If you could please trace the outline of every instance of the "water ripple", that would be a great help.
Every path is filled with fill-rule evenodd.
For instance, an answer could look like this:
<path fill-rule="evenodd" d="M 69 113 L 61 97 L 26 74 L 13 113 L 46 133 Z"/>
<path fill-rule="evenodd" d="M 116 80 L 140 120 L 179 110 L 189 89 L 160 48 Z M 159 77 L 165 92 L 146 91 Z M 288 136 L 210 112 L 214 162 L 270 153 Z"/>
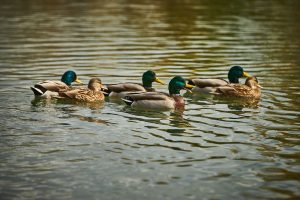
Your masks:
<path fill-rule="evenodd" d="M 45 3 L 31 2 L 3 2 L 0 8 L 0 47 L 0 90 L 1 174 L 3 197 L 10 199 L 16 198 L 75 199 L 95 199 L 99 198 L 122 199 L 142 198 L 149 199 L 209 199 L 272 198 L 287 198 L 294 199 L 299 196 L 299 122 L 299 49 L 298 2 L 293 0 L 283 2 L 269 1 L 233 2 L 189 1 L 129 1 L 125 3 L 118 0 L 82 2 L 77 0 L 70 2 L 49 1 Z M 102 104 L 83 104 L 50 100 L 34 100 L 29 87 L 40 80 L 60 80 L 62 73 L 68 69 L 73 69 L 86 84 L 92 76 L 100 77 L 103 83 L 135 82 L 141 83 L 141 74 L 148 69 L 154 70 L 159 78 L 168 83 L 171 77 L 178 75 L 188 78 L 227 78 L 228 69 L 234 65 L 242 65 L 247 72 L 258 77 L 263 95 L 260 101 L 237 101 L 219 98 L 212 95 L 185 95 L 186 109 L 181 112 L 172 111 L 168 112 L 134 110 L 122 103 L 107 100 Z M 167 93 L 167 87 L 155 83 L 154 87 Z"/>

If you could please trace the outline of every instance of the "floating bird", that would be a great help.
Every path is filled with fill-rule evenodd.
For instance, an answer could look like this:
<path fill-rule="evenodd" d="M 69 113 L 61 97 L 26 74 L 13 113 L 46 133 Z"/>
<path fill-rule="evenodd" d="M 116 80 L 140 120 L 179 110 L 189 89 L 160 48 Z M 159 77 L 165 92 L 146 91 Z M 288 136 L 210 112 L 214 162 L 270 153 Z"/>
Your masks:
<path fill-rule="evenodd" d="M 229 82 L 223 79 L 189 79 L 188 83 L 191 85 L 194 85 L 197 86 L 192 89 L 192 92 L 197 93 L 211 93 L 215 92 L 217 87 L 224 86 L 230 83 L 239 83 L 239 78 L 244 77 L 250 77 L 250 75 L 248 73 L 244 72 L 243 68 L 239 66 L 234 66 L 229 70 L 228 75 Z"/>
<path fill-rule="evenodd" d="M 225 96 L 236 97 L 251 98 L 255 99 L 259 99 L 261 95 L 261 88 L 263 88 L 259 85 L 258 80 L 257 78 L 253 76 L 246 79 L 245 84 L 229 84 L 225 86 L 221 86 L 216 89 L 215 93 L 218 94 Z"/>
<path fill-rule="evenodd" d="M 142 84 L 134 83 L 128 83 L 110 84 L 106 85 L 107 89 L 102 90 L 106 93 L 106 96 L 108 96 L 111 98 L 124 98 L 124 96 L 130 92 L 146 92 L 155 91 L 155 89 L 151 87 L 153 82 L 157 82 L 161 84 L 165 84 L 158 78 L 157 79 L 155 72 L 149 70 L 145 72 L 142 77 Z"/>
<path fill-rule="evenodd" d="M 101 80 L 98 78 L 91 78 L 88 84 L 88 88 L 78 88 L 70 89 L 63 91 L 59 91 L 59 96 L 58 98 L 72 99 L 77 101 L 86 102 L 96 102 L 103 101 L 105 97 L 104 96 L 104 95 L 100 90 L 103 88 Z"/>
<path fill-rule="evenodd" d="M 165 110 L 179 108 L 184 108 L 185 104 L 184 98 L 180 95 L 180 90 L 185 89 L 192 89 L 194 86 L 187 84 L 185 80 L 180 76 L 175 76 L 169 83 L 168 90 L 169 88 L 169 94 L 162 92 L 147 92 L 131 94 L 126 95 L 123 100 L 126 104 L 136 108 L 153 109 L 158 109 Z"/>
<path fill-rule="evenodd" d="M 69 90 L 72 82 L 82 83 L 77 77 L 77 76 L 75 72 L 70 70 L 71 71 L 66 71 L 62 76 L 61 81 L 58 81 L 48 80 L 40 82 L 34 85 L 31 89 L 36 97 L 50 98 L 54 96 L 58 96 L 58 91 L 63 90 Z"/>

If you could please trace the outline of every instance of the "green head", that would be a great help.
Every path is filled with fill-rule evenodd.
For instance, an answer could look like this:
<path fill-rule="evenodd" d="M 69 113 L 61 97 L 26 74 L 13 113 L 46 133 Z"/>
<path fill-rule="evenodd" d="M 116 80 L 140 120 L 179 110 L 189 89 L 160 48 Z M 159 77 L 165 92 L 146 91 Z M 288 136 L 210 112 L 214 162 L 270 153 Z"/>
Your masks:
<path fill-rule="evenodd" d="M 239 66 L 234 66 L 229 70 L 228 74 L 228 78 L 230 83 L 239 83 L 239 78 L 244 77 L 250 77 L 250 75 L 248 73 L 244 72 L 243 68 Z"/>
<path fill-rule="evenodd" d="M 152 82 L 157 82 L 161 84 L 164 84 L 161 80 L 157 78 L 155 72 L 154 72 L 150 70 L 149 70 L 147 71 L 143 74 L 142 80 L 143 84 L 143 86 L 146 88 L 151 88 L 152 86 Z"/>
<path fill-rule="evenodd" d="M 61 81 L 70 86 L 72 82 L 82 83 L 77 77 L 76 73 L 74 71 L 68 70 L 70 71 L 66 71 L 62 76 Z"/>
<path fill-rule="evenodd" d="M 186 83 L 185 79 L 184 79 L 180 76 L 175 76 L 174 79 L 173 77 L 169 83 L 169 87 L 168 87 L 170 95 L 171 94 L 180 94 L 180 90 L 185 89 L 191 89 L 195 86 L 190 85 Z"/>

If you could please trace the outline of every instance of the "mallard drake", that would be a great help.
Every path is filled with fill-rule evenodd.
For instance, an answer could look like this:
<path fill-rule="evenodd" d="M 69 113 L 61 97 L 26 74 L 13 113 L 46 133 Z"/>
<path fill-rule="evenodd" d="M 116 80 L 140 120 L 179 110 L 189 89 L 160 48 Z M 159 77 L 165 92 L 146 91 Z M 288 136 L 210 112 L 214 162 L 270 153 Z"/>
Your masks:
<path fill-rule="evenodd" d="M 111 98 L 122 98 L 127 94 L 130 92 L 146 92 L 155 91 L 155 89 L 151 87 L 153 82 L 157 82 L 161 84 L 165 84 L 158 78 L 157 79 L 155 72 L 149 70 L 145 72 L 142 77 L 142 84 L 134 83 L 128 83 L 110 84 L 106 85 L 107 89 L 104 89 L 105 95 L 110 97 Z"/>
<path fill-rule="evenodd" d="M 187 84 L 185 80 L 180 76 L 175 76 L 169 83 L 168 90 L 169 88 L 169 94 L 162 92 L 146 92 L 142 93 L 130 94 L 126 95 L 123 100 L 126 104 L 136 108 L 153 109 L 158 109 L 165 110 L 179 108 L 184 108 L 185 103 L 184 99 L 180 94 L 180 90 L 185 89 L 192 89 L 194 86 Z"/>
<path fill-rule="evenodd" d="M 59 97 L 57 98 L 61 98 L 72 99 L 77 101 L 86 102 L 94 102 L 103 101 L 104 99 L 104 94 L 100 91 L 102 88 L 102 84 L 100 79 L 98 78 L 91 78 L 88 84 L 88 88 L 77 88 L 59 91 Z"/>
<path fill-rule="evenodd" d="M 259 99 L 261 95 L 261 90 L 259 89 L 263 88 L 259 85 L 258 80 L 256 77 L 248 77 L 245 82 L 245 84 L 229 84 L 225 86 L 222 86 L 217 88 L 215 93 L 218 94 L 226 96 L 235 97 L 241 97 L 248 98 Z"/>
<path fill-rule="evenodd" d="M 58 91 L 62 90 L 66 90 L 70 88 L 72 82 L 82 83 L 78 78 L 75 72 L 70 70 L 68 71 L 66 71 L 62 76 L 61 81 L 58 81 L 48 80 L 37 83 L 32 87 L 30 87 L 36 97 L 50 98 L 54 96 L 58 96 Z"/>
<path fill-rule="evenodd" d="M 215 92 L 217 87 L 224 86 L 230 83 L 239 83 L 239 78 L 244 77 L 250 77 L 250 75 L 246 72 L 244 72 L 243 68 L 239 66 L 234 66 L 229 70 L 228 75 L 229 82 L 223 79 L 189 79 L 188 82 L 190 85 L 194 85 L 197 86 L 193 88 L 192 91 L 192 92 L 197 93 L 211 93 Z"/>

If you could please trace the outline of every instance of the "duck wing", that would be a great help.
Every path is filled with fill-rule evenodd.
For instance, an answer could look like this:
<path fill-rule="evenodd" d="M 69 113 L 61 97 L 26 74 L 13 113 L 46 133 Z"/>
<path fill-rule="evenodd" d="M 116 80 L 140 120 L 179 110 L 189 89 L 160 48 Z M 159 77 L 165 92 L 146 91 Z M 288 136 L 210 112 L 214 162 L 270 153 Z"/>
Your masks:
<path fill-rule="evenodd" d="M 104 100 L 104 96 L 102 92 L 98 91 L 96 92 L 89 89 L 73 89 L 71 90 L 59 92 L 59 96 L 65 98 L 74 99 L 78 101 L 91 102 L 101 101 Z"/>
<path fill-rule="evenodd" d="M 132 105 L 135 101 L 135 103 L 142 102 L 157 102 L 164 101 L 164 102 L 171 99 L 169 95 L 167 93 L 159 92 L 137 92 L 135 93 L 131 93 L 127 94 L 124 98 L 121 99 L 128 105 Z M 146 107 L 149 107 L 149 103 L 146 103 Z"/>
<path fill-rule="evenodd" d="M 165 100 L 169 98 L 170 98 L 169 94 L 162 92 L 144 92 L 142 93 L 133 93 L 126 95 L 126 97 L 124 98 L 131 99 L 132 101 L 149 100 Z"/>
<path fill-rule="evenodd" d="M 113 84 L 107 85 L 107 89 L 113 92 L 120 93 L 120 92 L 137 91 L 141 91 L 146 92 L 145 88 L 141 85 L 136 83 L 121 83 L 119 84 Z"/>
<path fill-rule="evenodd" d="M 251 88 L 246 85 L 240 84 L 228 84 L 230 85 L 222 86 L 217 88 L 216 93 L 228 95 L 233 96 L 246 96 L 250 94 L 252 90 L 251 89 Z"/>
<path fill-rule="evenodd" d="M 46 80 L 47 81 L 40 82 L 34 85 L 34 88 L 36 88 L 40 89 L 43 93 L 47 91 L 47 90 L 57 92 L 61 90 L 65 90 L 69 89 L 69 86 L 64 83 L 60 81 L 56 81 Z"/>
<path fill-rule="evenodd" d="M 71 90 L 63 90 L 59 91 L 59 96 L 62 97 L 66 98 L 75 99 L 78 94 L 83 92 L 86 90 L 82 89 L 73 89 Z"/>
<path fill-rule="evenodd" d="M 220 79 L 190 79 L 187 81 L 189 81 L 188 83 L 196 86 L 200 88 L 211 87 L 218 87 L 223 86 L 229 84 L 226 80 Z"/>

